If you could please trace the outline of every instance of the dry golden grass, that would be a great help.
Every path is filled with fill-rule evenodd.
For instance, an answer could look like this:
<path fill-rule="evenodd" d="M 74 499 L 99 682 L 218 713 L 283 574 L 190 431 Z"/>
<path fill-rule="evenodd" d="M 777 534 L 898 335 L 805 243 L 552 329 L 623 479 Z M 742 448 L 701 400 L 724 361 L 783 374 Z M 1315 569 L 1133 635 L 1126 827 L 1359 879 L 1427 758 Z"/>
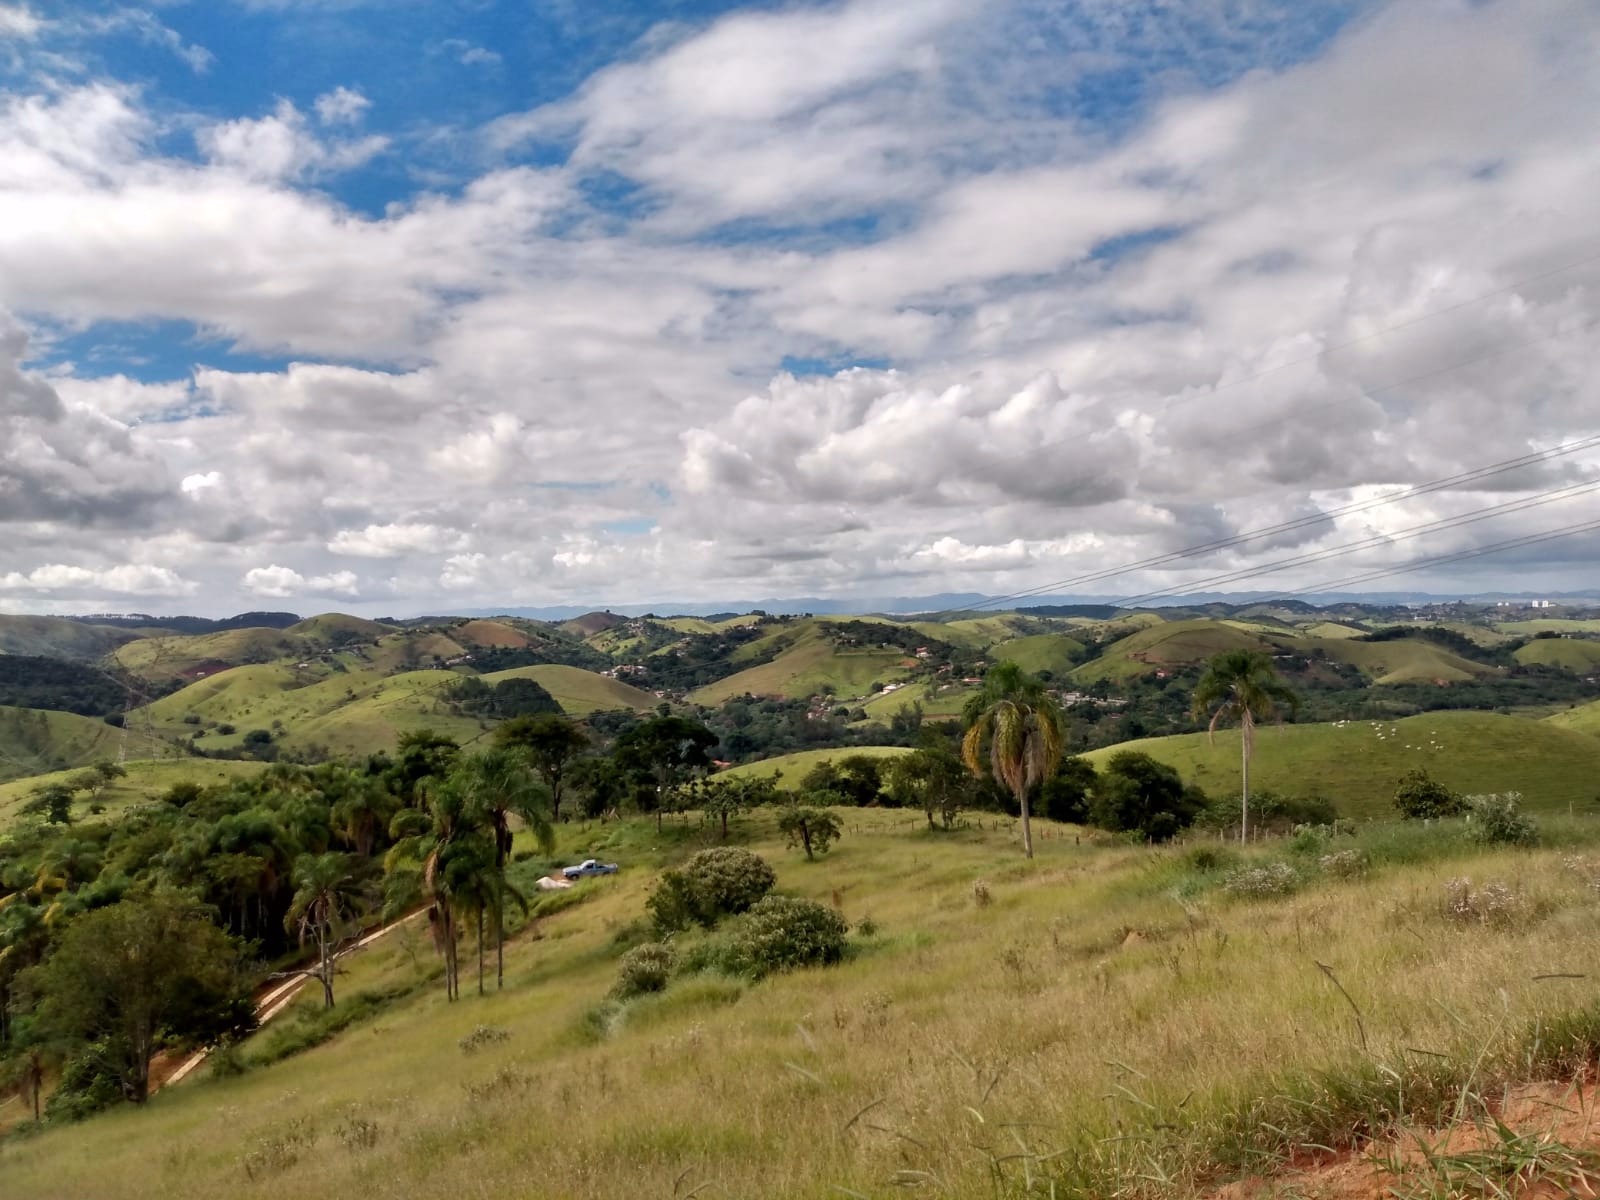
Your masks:
<path fill-rule="evenodd" d="M 431 986 L 323 1046 L 238 1078 L 183 1085 L 151 1102 L 0 1147 L 0 1197 L 52 1198 L 337 1196 L 768 1197 L 1050 1195 L 1045 1183 L 1081 1153 L 1118 1165 L 1128 1195 L 1190 1196 L 1208 1182 L 1199 1128 L 1211 1116 L 1317 1070 L 1468 1059 L 1517 1035 L 1539 1014 L 1571 1010 L 1593 995 L 1592 980 L 1536 977 L 1586 973 L 1600 948 L 1600 900 L 1553 850 L 1492 853 L 1377 870 L 1368 880 L 1313 882 L 1296 895 L 1256 903 L 1229 898 L 1177 851 L 1091 844 L 1074 829 L 1042 823 L 1038 860 L 1022 862 L 1008 821 L 941 836 L 918 830 L 921 814 L 850 811 L 843 841 L 827 859 L 810 865 L 778 846 L 768 816 L 745 819 L 751 842 L 778 865 L 780 889 L 839 904 L 848 919 L 877 926 L 845 965 L 746 984 L 715 977 L 687 978 L 599 1023 L 591 1017 L 614 977 L 618 930 L 639 918 L 654 871 L 698 843 L 692 826 L 568 829 L 563 850 L 604 852 L 624 863 L 621 876 L 584 885 L 593 895 L 510 948 L 505 992 L 466 999 L 452 1006 Z M 1505 880 L 1524 893 L 1525 907 L 1505 925 L 1455 924 L 1443 914 L 1444 883 L 1458 875 Z M 432 965 L 428 948 L 397 943 L 354 965 L 342 992 Z M 468 1055 L 457 1043 L 480 1024 L 506 1030 L 510 1037 Z M 1409 832 L 1392 855 L 1427 854 L 1426 832 Z M 1598 833 L 1576 822 L 1558 832 L 1569 841 Z M 1362 1015 L 1329 980 L 1328 966 Z"/>

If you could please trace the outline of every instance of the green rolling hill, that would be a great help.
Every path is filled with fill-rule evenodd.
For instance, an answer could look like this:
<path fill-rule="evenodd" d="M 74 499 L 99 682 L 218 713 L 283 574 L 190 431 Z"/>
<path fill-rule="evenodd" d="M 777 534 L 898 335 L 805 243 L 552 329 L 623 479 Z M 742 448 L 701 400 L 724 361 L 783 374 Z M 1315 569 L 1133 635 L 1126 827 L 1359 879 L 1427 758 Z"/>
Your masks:
<path fill-rule="evenodd" d="M 11 614 L 0 614 L 0 654 L 31 655 L 87 661 L 97 660 L 126 644 L 147 636 L 139 630 L 97 625 L 55 617 Z"/>
<path fill-rule="evenodd" d="M 1030 673 L 1048 670 L 1059 677 L 1071 671 L 1086 649 L 1083 642 L 1063 634 L 1038 634 L 1000 641 L 989 648 L 989 653 L 994 660 L 1014 662 Z"/>
<path fill-rule="evenodd" d="M 1431 641 L 1408 637 L 1389 641 L 1366 642 L 1342 638 L 1279 642 L 1279 646 L 1292 652 L 1304 652 L 1314 648 L 1321 649 L 1331 660 L 1352 664 L 1376 684 L 1423 682 L 1461 682 L 1496 673 L 1496 669 L 1463 657 Z"/>
<path fill-rule="evenodd" d="M 1600 791 L 1600 739 L 1556 723 L 1490 713 L 1445 711 L 1385 722 L 1356 721 L 1261 728 L 1251 766 L 1252 786 L 1293 794 L 1318 793 L 1334 801 L 1347 816 L 1389 817 L 1394 786 L 1403 773 L 1419 766 L 1453 789 L 1468 793 L 1519 791 L 1533 811 L 1566 811 L 1569 804 L 1592 807 Z M 1239 733 L 1224 729 L 1211 742 L 1204 733 L 1138 740 L 1096 750 L 1085 756 L 1101 767 L 1115 753 L 1128 750 L 1142 751 L 1178 769 L 1183 776 L 1217 797 L 1238 794 L 1240 773 Z"/>
<path fill-rule="evenodd" d="M 1512 656 L 1519 664 L 1550 666 L 1585 675 L 1600 671 L 1600 641 L 1563 637 L 1536 639 L 1517 649 Z"/>
<path fill-rule="evenodd" d="M 1546 718 L 1547 722 L 1561 728 L 1593 735 L 1600 736 L 1600 700 L 1579 705 Z"/>
<path fill-rule="evenodd" d="M 544 687 L 569 715 L 586 715 L 594 711 L 624 709 L 643 710 L 651 708 L 660 702 L 654 695 L 612 678 L 567 665 L 542 664 L 486 674 L 481 677 L 485 683 L 491 685 L 510 678 L 525 678 L 534 680 Z"/>
<path fill-rule="evenodd" d="M 839 646 L 828 634 L 821 622 L 806 620 L 779 626 L 772 634 L 740 647 L 733 656 L 734 662 L 753 658 L 775 644 L 783 647 L 773 660 L 747 668 L 689 694 L 692 702 L 712 706 L 745 694 L 805 699 L 830 685 L 839 698 L 861 697 L 873 681 L 889 682 L 907 676 L 907 662 L 914 663 L 901 649 Z"/>
<path fill-rule="evenodd" d="M 1081 684 L 1103 679 L 1119 681 L 1137 677 L 1159 669 L 1200 663 L 1221 652 L 1238 649 L 1271 651 L 1274 645 L 1256 634 L 1221 621 L 1205 619 L 1193 619 L 1149 625 L 1111 644 L 1100 657 L 1072 670 L 1072 679 Z"/>
<path fill-rule="evenodd" d="M 0 779 L 11 779 L 86 766 L 103 759 L 115 761 L 120 757 L 143 758 L 177 753 L 177 749 L 130 723 L 124 728 L 114 727 L 99 719 L 64 712 L 0 706 Z"/>
<path fill-rule="evenodd" d="M 734 767 L 723 773 L 731 777 L 769 777 L 777 773 L 779 787 L 788 790 L 798 787 L 801 779 L 818 764 L 827 760 L 837 761 L 856 755 L 888 759 L 911 752 L 907 747 L 867 746 L 800 751 Z"/>
<path fill-rule="evenodd" d="M 109 815 L 114 815 L 131 806 L 156 799 L 177 783 L 191 782 L 204 786 L 252 776 L 266 769 L 266 764 L 252 761 L 217 760 L 210 761 L 184 757 L 155 760 L 128 761 L 124 765 L 126 776 L 111 781 L 99 795 L 98 802 L 105 805 Z M 28 777 L 0 784 L 0 831 L 20 816 L 19 810 L 38 788 L 69 781 L 81 768 Z M 79 797 L 73 817 L 87 816 L 87 797 Z"/>

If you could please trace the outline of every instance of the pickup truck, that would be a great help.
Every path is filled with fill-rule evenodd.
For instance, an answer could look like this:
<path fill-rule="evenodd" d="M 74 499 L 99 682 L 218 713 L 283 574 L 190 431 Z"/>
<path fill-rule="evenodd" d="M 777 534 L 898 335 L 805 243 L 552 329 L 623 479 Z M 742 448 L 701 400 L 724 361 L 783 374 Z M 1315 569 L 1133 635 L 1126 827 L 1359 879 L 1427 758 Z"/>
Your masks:
<path fill-rule="evenodd" d="M 614 874 L 619 870 L 618 865 L 614 863 L 605 864 L 595 859 L 588 859 L 579 864 L 562 868 L 562 875 L 568 879 L 576 879 L 596 875 Z"/>

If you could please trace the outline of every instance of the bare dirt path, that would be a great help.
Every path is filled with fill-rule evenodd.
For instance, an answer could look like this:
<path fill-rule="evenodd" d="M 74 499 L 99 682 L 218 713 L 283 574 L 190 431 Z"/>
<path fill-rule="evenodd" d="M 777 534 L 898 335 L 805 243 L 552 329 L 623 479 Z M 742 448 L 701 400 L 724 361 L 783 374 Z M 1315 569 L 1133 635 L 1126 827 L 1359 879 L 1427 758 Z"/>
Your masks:
<path fill-rule="evenodd" d="M 278 983 L 267 991 L 257 1000 L 256 1011 L 258 1026 L 262 1026 L 285 1011 L 311 979 L 305 975 L 296 975 Z M 152 1095 L 162 1088 L 180 1083 L 197 1069 L 209 1055 L 210 1049 L 204 1048 L 193 1053 L 168 1074 L 161 1074 L 156 1063 L 152 1063 L 149 1091 Z M 337 958 L 342 958 L 366 947 L 400 926 L 424 915 L 424 910 L 419 909 L 365 935 L 338 953 Z"/>

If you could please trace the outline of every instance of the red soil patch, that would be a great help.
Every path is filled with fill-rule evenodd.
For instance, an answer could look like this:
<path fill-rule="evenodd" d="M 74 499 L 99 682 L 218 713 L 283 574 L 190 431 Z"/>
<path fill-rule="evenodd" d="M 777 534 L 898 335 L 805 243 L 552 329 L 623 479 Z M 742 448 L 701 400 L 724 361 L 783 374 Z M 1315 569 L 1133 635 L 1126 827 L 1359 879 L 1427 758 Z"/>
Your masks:
<path fill-rule="evenodd" d="M 1491 1122 L 1469 1118 L 1448 1130 L 1417 1130 L 1358 1150 L 1330 1156 L 1311 1154 L 1290 1162 L 1282 1172 L 1270 1177 L 1253 1177 L 1228 1185 L 1212 1193 L 1211 1200 L 1266 1200 L 1270 1197 L 1292 1196 L 1306 1200 L 1392 1200 L 1394 1196 L 1433 1195 L 1426 1185 L 1435 1178 L 1421 1147 L 1425 1143 L 1434 1157 L 1462 1155 L 1493 1149 L 1501 1142 Z M 1515 1089 L 1491 1107 L 1496 1117 L 1533 1147 L 1546 1147 L 1562 1158 L 1570 1151 L 1582 1152 L 1591 1162 L 1591 1171 L 1583 1177 L 1555 1179 L 1512 1175 L 1510 1167 L 1494 1181 L 1510 1196 L 1525 1200 L 1567 1197 L 1583 1200 L 1600 1197 L 1600 1117 L 1594 1093 L 1576 1085 L 1536 1084 Z M 1458 1169 L 1450 1178 L 1460 1187 L 1467 1186 L 1468 1176 Z M 1481 1194 L 1475 1186 L 1458 1193 L 1464 1196 Z M 1536 1161 L 1541 1155 L 1536 1151 L 1526 1157 Z"/>

